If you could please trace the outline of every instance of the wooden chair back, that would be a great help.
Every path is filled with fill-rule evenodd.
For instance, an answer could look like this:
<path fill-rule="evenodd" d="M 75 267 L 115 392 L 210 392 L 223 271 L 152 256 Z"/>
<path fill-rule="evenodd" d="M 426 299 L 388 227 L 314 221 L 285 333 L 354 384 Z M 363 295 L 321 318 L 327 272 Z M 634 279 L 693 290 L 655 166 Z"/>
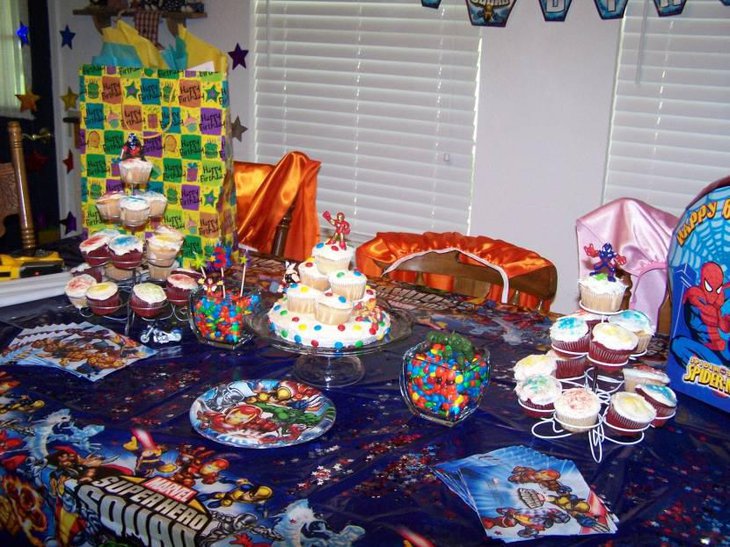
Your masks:
<path fill-rule="evenodd" d="M 386 278 L 392 271 L 405 271 L 416 272 L 416 284 L 427 286 L 425 274 L 447 275 L 454 278 L 453 292 L 460 294 L 480 298 L 486 297 L 494 284 L 503 288 L 504 280 L 498 271 L 491 267 L 463 262 L 460 258 L 461 253 L 457 249 L 444 252 L 430 251 L 400 262 L 395 269 L 388 271 L 389 265 L 375 260 L 376 264 L 384 270 Z M 534 296 L 537 300 L 536 311 L 547 311 L 549 304 L 555 296 L 557 288 L 557 269 L 551 264 L 540 269 L 521 275 L 509 278 L 510 296 L 508 302 L 512 304 L 518 304 L 522 293 Z"/>
<path fill-rule="evenodd" d="M 20 231 L 22 251 L 26 254 L 33 254 L 36 248 L 37 243 L 30 203 L 30 198 L 22 142 L 23 137 L 20 125 L 17 121 L 9 121 L 8 126 L 9 142 L 11 163 L 0 164 L 0 237 L 5 233 L 4 220 L 9 215 L 18 214 L 20 219 Z"/>

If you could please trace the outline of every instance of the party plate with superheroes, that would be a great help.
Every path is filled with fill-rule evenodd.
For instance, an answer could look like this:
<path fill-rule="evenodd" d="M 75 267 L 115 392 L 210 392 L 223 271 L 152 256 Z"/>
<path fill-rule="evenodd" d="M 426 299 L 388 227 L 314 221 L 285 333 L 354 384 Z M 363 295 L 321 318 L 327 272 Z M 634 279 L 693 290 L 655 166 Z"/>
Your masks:
<path fill-rule="evenodd" d="M 213 387 L 195 400 L 190 410 L 190 420 L 195 430 L 208 439 L 235 447 L 262 449 L 288 446 L 307 442 L 320 436 L 330 429 L 334 422 L 336 413 L 333 403 L 317 389 L 308 385 L 289 380 L 259 379 L 255 380 L 242 380 Z"/>

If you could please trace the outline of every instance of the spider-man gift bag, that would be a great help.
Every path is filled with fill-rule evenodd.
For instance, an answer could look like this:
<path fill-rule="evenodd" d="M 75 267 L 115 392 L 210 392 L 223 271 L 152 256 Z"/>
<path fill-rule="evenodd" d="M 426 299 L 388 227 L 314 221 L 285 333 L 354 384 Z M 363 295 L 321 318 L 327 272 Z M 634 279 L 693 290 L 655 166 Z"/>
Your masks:
<path fill-rule="evenodd" d="M 669 277 L 672 300 L 672 322 L 668 369 L 672 388 L 685 393 L 726 411 L 730 411 L 730 177 L 726 177 L 705 188 L 686 209 L 675 228 L 668 255 Z"/>

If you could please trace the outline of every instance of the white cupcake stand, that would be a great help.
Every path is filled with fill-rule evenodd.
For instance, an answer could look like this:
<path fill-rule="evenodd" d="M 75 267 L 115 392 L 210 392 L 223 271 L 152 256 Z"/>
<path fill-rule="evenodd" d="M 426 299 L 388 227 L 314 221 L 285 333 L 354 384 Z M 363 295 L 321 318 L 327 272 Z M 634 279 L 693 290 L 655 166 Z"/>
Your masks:
<path fill-rule="evenodd" d="M 531 432 L 535 437 L 546 440 L 565 438 L 574 435 L 587 434 L 588 441 L 592 456 L 595 462 L 600 463 L 603 457 L 603 442 L 609 442 L 620 445 L 628 446 L 637 444 L 643 441 L 645 431 L 654 425 L 649 424 L 639 429 L 625 429 L 612 425 L 606 426 L 606 417 L 611 396 L 623 387 L 624 382 L 620 378 L 600 374 L 596 366 L 590 366 L 583 375 L 575 378 L 559 379 L 565 389 L 576 388 L 585 388 L 594 392 L 598 397 L 601 403 L 601 407 L 596 424 L 581 431 L 568 431 L 552 411 L 545 412 L 545 417 L 539 419 L 531 428 Z M 628 363 L 613 365 L 597 362 L 587 356 L 588 361 L 594 365 L 598 364 L 604 367 L 614 367 L 620 370 Z M 581 304 L 581 308 L 588 312 L 603 316 L 604 322 L 610 314 L 588 309 Z M 624 437 L 609 436 L 610 429 L 628 435 Z M 658 417 L 654 420 L 663 421 L 671 419 L 676 413 L 663 417 Z M 644 355 L 646 352 L 632 354 L 629 360 L 634 360 Z M 518 400 L 519 405 L 527 409 L 522 402 Z M 532 413 L 536 410 L 529 408 Z"/>

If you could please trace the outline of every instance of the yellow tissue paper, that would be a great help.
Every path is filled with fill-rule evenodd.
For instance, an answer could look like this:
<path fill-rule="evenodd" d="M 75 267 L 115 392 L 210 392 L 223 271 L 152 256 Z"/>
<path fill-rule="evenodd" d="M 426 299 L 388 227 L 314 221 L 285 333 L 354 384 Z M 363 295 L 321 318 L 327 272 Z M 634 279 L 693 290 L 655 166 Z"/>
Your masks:
<path fill-rule="evenodd" d="M 189 32 L 184 25 L 178 25 L 178 35 L 185 45 L 188 58 L 188 69 L 213 61 L 213 71 L 218 72 L 227 73 L 228 65 L 228 58 L 227 54 Z"/>

